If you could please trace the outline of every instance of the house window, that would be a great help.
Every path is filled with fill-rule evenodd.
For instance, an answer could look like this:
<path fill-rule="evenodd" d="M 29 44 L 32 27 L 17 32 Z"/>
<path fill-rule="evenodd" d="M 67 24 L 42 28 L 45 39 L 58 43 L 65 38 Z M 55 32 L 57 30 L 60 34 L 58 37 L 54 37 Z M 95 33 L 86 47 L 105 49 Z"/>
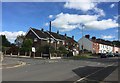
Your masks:
<path fill-rule="evenodd" d="M 47 40 L 47 44 L 48 43 L 51 41 Z"/>
<path fill-rule="evenodd" d="M 68 45 L 68 43 L 65 44 Z"/>
<path fill-rule="evenodd" d="M 37 42 L 37 38 L 34 38 L 34 42 Z"/>
<path fill-rule="evenodd" d="M 59 42 L 58 40 L 57 44 L 61 43 Z"/>
<path fill-rule="evenodd" d="M 63 45 L 65 45 L 65 42 L 63 40 Z"/>
<path fill-rule="evenodd" d="M 53 43 L 53 40 L 51 40 L 51 43 Z"/>
<path fill-rule="evenodd" d="M 76 46 L 79 47 L 79 45 Z"/>

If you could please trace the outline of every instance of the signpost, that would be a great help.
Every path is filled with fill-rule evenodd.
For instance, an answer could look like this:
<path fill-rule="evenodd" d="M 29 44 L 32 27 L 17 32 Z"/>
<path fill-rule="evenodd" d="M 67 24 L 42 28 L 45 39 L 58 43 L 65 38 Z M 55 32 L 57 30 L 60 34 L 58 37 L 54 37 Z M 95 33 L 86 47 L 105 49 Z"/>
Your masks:
<path fill-rule="evenodd" d="M 36 53 L 35 47 L 32 47 L 32 52 L 34 53 L 33 57 L 35 57 L 35 51 Z"/>
<path fill-rule="evenodd" d="M 32 47 L 32 52 L 35 52 L 35 47 Z"/>

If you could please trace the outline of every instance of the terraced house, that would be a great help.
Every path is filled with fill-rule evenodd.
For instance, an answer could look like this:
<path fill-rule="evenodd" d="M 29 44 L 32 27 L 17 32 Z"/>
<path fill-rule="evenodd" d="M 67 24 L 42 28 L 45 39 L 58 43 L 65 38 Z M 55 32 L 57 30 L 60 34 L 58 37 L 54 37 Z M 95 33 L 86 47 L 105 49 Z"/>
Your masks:
<path fill-rule="evenodd" d="M 93 53 L 120 53 L 120 47 L 118 46 L 114 46 L 112 42 L 110 41 L 106 41 L 102 39 L 96 39 L 96 37 L 94 37 L 90 38 L 90 35 L 86 35 L 83 37 L 78 41 L 80 50 L 85 49 Z"/>
<path fill-rule="evenodd" d="M 44 31 L 43 27 L 41 30 L 39 30 L 34 28 L 30 28 L 28 32 L 26 33 L 25 37 L 29 39 L 32 39 L 33 43 L 33 47 L 35 47 L 35 49 L 36 49 L 41 46 L 49 45 L 55 48 L 56 51 L 59 47 L 63 46 L 68 50 L 74 53 L 73 54 L 73 55 L 77 55 L 79 52 L 79 47 L 78 43 L 74 40 L 74 36 L 70 37 L 67 36 L 67 34 L 63 35 L 59 34 L 59 31 L 55 32 L 57 33 L 51 31 L 51 27 L 49 31 Z"/>

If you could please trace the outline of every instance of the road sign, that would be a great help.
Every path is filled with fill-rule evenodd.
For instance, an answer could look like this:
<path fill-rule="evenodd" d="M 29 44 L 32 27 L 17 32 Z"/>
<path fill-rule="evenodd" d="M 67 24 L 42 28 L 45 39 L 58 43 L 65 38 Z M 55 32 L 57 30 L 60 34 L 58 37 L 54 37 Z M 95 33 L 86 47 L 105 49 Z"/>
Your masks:
<path fill-rule="evenodd" d="M 35 47 L 32 47 L 32 52 L 35 52 Z"/>

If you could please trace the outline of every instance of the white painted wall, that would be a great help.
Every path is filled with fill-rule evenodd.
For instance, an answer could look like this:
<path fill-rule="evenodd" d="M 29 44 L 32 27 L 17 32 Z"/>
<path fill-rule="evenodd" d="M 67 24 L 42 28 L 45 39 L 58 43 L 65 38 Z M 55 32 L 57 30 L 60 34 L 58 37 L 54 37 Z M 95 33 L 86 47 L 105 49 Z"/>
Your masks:
<path fill-rule="evenodd" d="M 93 52 L 93 48 L 92 45 L 93 47 L 93 42 L 88 39 L 84 37 L 82 37 L 78 42 L 79 45 L 79 49 L 82 50 L 82 46 L 83 44 L 83 49 L 86 49 Z"/>
<path fill-rule="evenodd" d="M 110 53 L 113 53 L 113 46 L 106 45 L 102 44 L 99 44 L 99 53 L 108 53 L 106 52 Z"/>

